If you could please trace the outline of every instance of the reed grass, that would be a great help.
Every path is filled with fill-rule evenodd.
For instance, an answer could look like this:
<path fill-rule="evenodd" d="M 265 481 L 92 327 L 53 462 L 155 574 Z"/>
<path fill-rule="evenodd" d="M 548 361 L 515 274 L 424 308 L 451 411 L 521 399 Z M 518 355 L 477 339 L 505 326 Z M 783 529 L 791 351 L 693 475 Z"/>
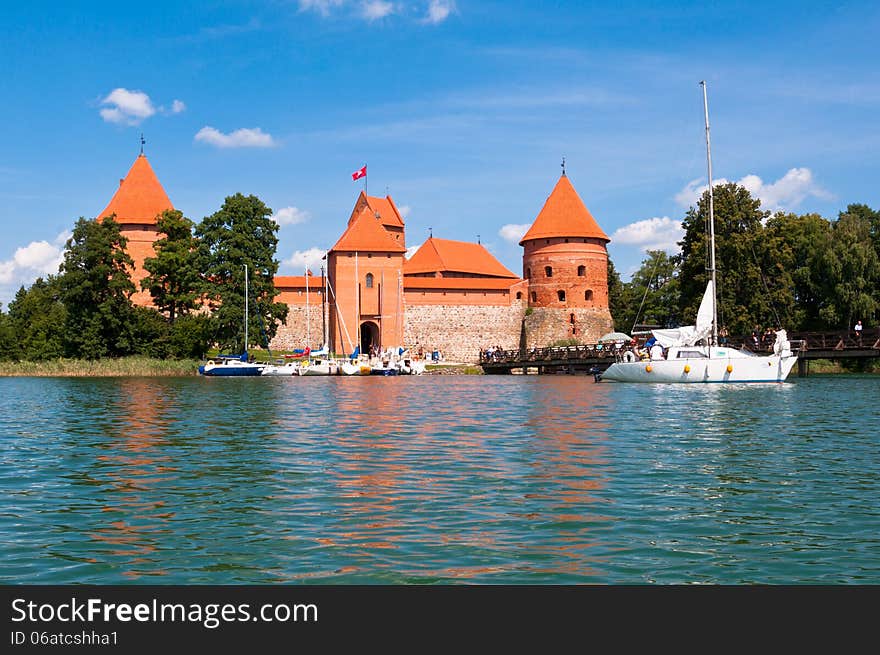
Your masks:
<path fill-rule="evenodd" d="M 63 358 L 37 362 L 0 362 L 0 376 L 67 377 L 125 377 L 188 376 L 197 375 L 200 362 L 193 360 L 168 360 L 136 356 L 114 359 L 110 358 L 95 360 L 67 359 Z"/>

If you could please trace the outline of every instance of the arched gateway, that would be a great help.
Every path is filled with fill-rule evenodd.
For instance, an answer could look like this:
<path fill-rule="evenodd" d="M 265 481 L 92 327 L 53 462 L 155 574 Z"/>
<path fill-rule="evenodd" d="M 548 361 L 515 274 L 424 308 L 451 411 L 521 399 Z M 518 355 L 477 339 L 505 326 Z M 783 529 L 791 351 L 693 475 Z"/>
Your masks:
<path fill-rule="evenodd" d="M 361 324 L 360 333 L 361 331 L 360 348 L 361 353 L 371 354 L 374 346 L 377 350 L 380 346 L 379 328 L 377 324 L 371 321 L 367 321 Z"/>

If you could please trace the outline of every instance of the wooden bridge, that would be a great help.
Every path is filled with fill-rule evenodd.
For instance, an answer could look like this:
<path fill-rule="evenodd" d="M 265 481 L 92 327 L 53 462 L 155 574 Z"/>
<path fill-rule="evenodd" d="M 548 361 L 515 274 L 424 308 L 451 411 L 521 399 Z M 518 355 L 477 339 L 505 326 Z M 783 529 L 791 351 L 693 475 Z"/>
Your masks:
<path fill-rule="evenodd" d="M 497 350 L 491 353 L 484 351 L 480 353 L 480 365 L 486 374 L 534 373 L 541 374 L 583 374 L 601 372 L 616 361 L 622 350 L 610 344 L 589 344 L 584 345 L 511 350 Z M 792 349 L 798 356 L 798 376 L 805 377 L 809 374 L 809 361 L 820 359 L 836 360 L 880 358 L 880 327 L 869 330 L 863 330 L 862 334 L 852 331 L 792 333 L 789 337 Z M 755 343 L 748 337 L 731 337 L 724 345 L 746 349 L 757 354 L 770 354 L 773 346 L 773 340 Z"/>

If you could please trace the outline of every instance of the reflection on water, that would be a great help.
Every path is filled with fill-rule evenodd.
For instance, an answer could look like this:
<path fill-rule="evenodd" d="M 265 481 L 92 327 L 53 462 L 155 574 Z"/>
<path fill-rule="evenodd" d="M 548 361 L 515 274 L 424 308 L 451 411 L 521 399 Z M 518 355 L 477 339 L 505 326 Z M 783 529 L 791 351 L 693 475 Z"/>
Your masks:
<path fill-rule="evenodd" d="M 880 492 L 880 447 L 871 420 L 878 379 L 814 378 L 784 385 L 680 386 L 595 384 L 590 377 L 443 377 L 412 378 L 182 379 L 0 379 L 0 389 L 20 410 L 0 418 L 4 438 L 0 443 L 0 575 L 4 581 L 39 583 L 266 583 L 270 582 L 401 583 L 880 582 L 880 512 L 871 500 Z"/>

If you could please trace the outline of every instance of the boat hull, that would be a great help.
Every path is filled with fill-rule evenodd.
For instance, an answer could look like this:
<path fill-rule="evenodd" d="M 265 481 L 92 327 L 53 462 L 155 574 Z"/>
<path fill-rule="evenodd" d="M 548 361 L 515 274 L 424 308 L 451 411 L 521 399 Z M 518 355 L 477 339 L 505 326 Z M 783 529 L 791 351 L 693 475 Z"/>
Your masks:
<path fill-rule="evenodd" d="M 241 363 L 221 364 L 213 364 L 209 363 L 199 367 L 199 374 L 209 377 L 229 377 L 252 376 L 261 376 L 264 366 Z"/>
<path fill-rule="evenodd" d="M 731 383 L 784 382 L 797 359 L 794 355 L 782 357 L 778 356 L 733 358 L 684 358 L 669 360 L 659 360 L 613 363 L 601 376 L 601 380 L 635 383 Z"/>

